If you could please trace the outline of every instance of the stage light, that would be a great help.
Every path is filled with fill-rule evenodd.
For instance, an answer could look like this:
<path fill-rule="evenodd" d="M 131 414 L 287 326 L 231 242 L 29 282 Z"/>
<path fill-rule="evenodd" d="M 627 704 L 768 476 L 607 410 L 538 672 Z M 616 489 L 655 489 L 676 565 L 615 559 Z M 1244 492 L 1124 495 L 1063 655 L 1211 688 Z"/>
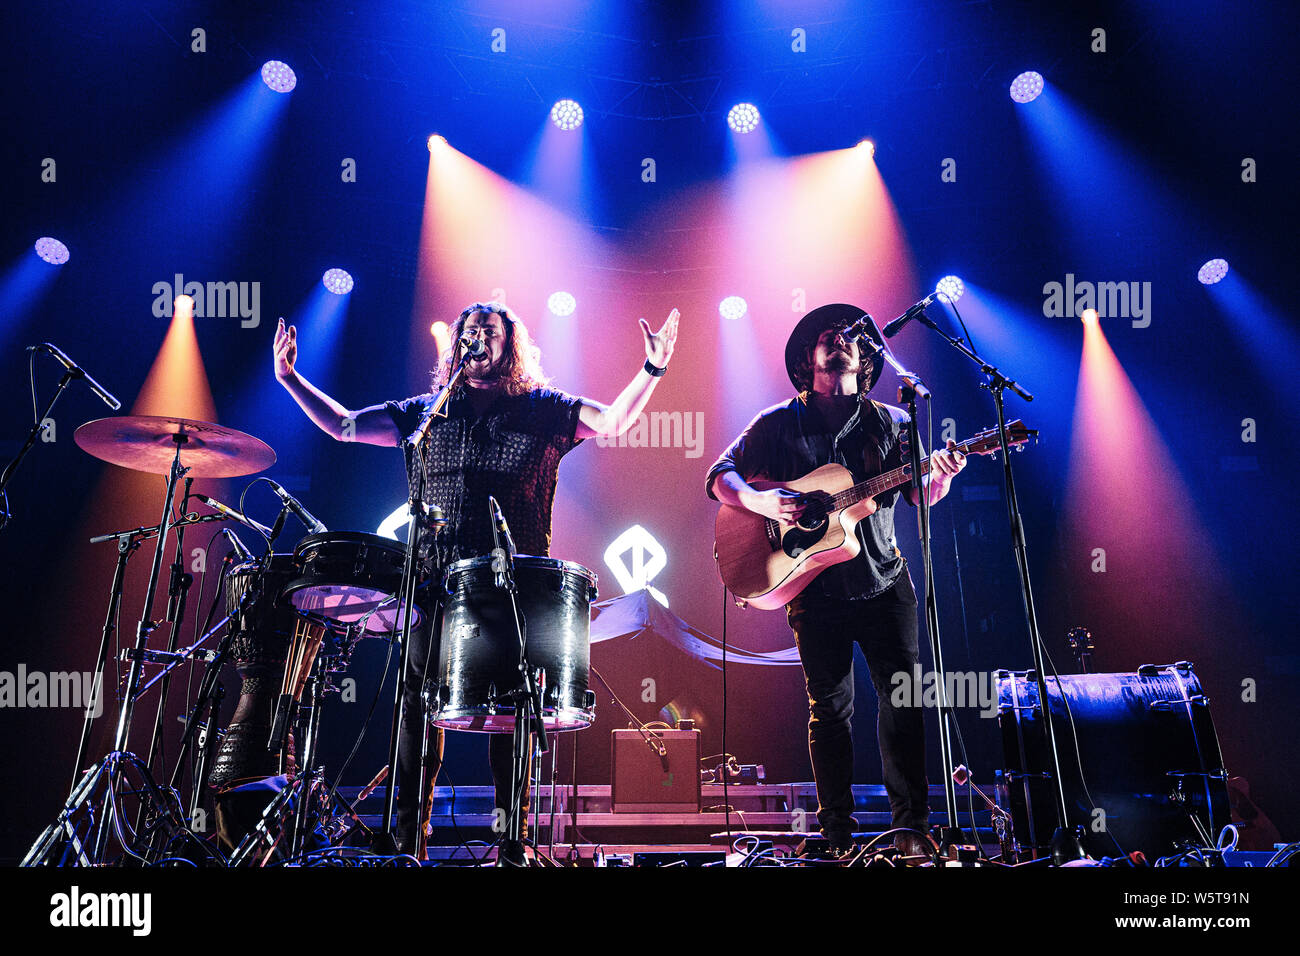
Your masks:
<path fill-rule="evenodd" d="M 337 295 L 343 295 L 348 293 L 353 289 L 354 283 L 353 278 L 344 269 L 332 268 L 323 273 L 322 281 L 326 289 Z"/>
<path fill-rule="evenodd" d="M 427 142 L 428 150 L 432 153 L 437 145 L 445 145 L 447 141 L 441 134 L 433 133 L 428 137 Z"/>
<path fill-rule="evenodd" d="M 760 116 L 758 109 L 751 103 L 740 103 L 733 106 L 729 111 L 727 117 L 728 126 L 734 131 L 740 133 L 749 133 L 759 126 Z"/>
<path fill-rule="evenodd" d="M 746 314 L 747 310 L 747 303 L 741 296 L 728 296 L 722 300 L 719 306 L 719 313 L 724 318 L 732 320 L 738 320 Z"/>
<path fill-rule="evenodd" d="M 863 139 L 858 143 L 856 148 L 866 153 L 867 157 L 874 157 L 875 151 L 875 143 L 869 139 Z"/>
<path fill-rule="evenodd" d="M 449 336 L 450 333 L 448 324 L 445 321 L 439 320 L 432 323 L 430 327 L 430 334 L 436 339 L 442 336 Z"/>
<path fill-rule="evenodd" d="M 573 314 L 576 308 L 576 299 L 569 293 L 562 291 L 553 292 L 548 298 L 547 307 L 551 314 L 558 317 L 565 317 Z"/>
<path fill-rule="evenodd" d="M 37 240 L 34 247 L 38 256 L 47 263 L 58 265 L 66 263 L 70 257 L 70 253 L 66 245 L 60 241 L 51 237 L 42 237 Z"/>
<path fill-rule="evenodd" d="M 1023 104 L 1031 102 L 1041 94 L 1044 86 L 1044 79 L 1038 72 L 1028 71 L 1017 76 L 1010 85 L 1010 95 L 1014 102 Z"/>
<path fill-rule="evenodd" d="M 1229 270 L 1229 265 L 1225 259 L 1217 258 L 1208 261 L 1199 268 L 1197 276 L 1199 281 L 1207 286 L 1212 285 L 1222 280 L 1227 274 Z"/>
<path fill-rule="evenodd" d="M 1098 325 L 1100 317 L 1098 311 L 1094 308 L 1084 309 L 1081 315 L 1081 322 L 1086 325 Z"/>
<path fill-rule="evenodd" d="M 294 72 L 286 63 L 276 60 L 272 60 L 265 63 L 261 69 L 261 76 L 264 82 L 271 90 L 281 93 L 288 93 L 296 87 L 296 76 Z"/>
<path fill-rule="evenodd" d="M 949 275 L 940 279 L 936 285 L 935 292 L 943 299 L 949 302 L 954 302 L 964 294 L 964 284 L 960 278 L 954 275 Z"/>
<path fill-rule="evenodd" d="M 550 112 L 550 119 L 560 130 L 574 130 L 583 123 L 583 112 L 579 104 L 571 99 L 561 99 L 555 103 Z"/>

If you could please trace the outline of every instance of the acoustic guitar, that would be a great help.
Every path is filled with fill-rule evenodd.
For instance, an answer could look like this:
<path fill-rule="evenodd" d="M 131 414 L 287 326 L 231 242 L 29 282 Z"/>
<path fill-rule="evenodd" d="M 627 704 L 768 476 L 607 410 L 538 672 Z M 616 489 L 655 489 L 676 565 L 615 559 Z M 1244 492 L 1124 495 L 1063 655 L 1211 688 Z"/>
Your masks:
<path fill-rule="evenodd" d="M 770 519 L 740 507 L 722 505 L 715 521 L 715 555 L 722 580 L 735 597 L 746 604 L 762 609 L 775 609 L 791 601 L 825 568 L 854 558 L 861 551 L 855 527 L 878 509 L 877 496 L 911 483 L 911 462 L 855 484 L 849 470 L 838 464 L 826 464 L 791 482 L 755 481 L 748 483 L 757 490 L 784 489 L 799 493 L 806 507 L 796 522 Z M 967 455 L 995 455 L 1002 447 L 996 427 L 983 431 L 952 449 Z M 1010 446 L 1022 446 L 1038 433 L 1017 420 L 1006 426 Z M 929 474 L 929 457 L 922 460 L 923 473 Z"/>

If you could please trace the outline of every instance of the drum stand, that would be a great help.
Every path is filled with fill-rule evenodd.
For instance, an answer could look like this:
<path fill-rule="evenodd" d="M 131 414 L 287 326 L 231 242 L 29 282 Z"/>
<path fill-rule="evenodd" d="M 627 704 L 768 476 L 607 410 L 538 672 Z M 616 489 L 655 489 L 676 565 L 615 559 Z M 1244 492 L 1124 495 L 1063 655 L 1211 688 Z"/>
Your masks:
<path fill-rule="evenodd" d="M 318 790 L 325 785 L 324 768 L 316 766 L 323 696 L 330 689 L 328 658 L 321 657 L 315 662 L 314 673 L 308 679 L 308 713 L 300 771 L 291 783 L 276 794 L 264 810 L 256 827 L 245 836 L 230 858 L 230 866 L 239 866 L 254 861 L 254 853 L 262 853 L 254 864 L 263 867 L 285 834 L 285 826 L 292 813 L 292 827 L 287 858 L 294 861 L 302 856 L 308 833 L 321 814 L 315 808 Z"/>

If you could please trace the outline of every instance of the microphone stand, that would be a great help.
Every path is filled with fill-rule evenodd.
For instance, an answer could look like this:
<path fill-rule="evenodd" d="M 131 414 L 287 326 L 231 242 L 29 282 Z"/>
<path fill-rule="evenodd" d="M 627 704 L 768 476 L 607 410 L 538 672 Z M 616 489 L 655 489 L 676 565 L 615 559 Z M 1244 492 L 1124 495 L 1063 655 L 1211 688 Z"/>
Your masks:
<path fill-rule="evenodd" d="M 493 555 L 496 587 L 506 590 L 510 598 L 511 614 L 518 640 L 518 669 L 522 683 L 509 694 L 515 705 L 515 718 L 512 733 L 512 771 L 510 804 L 505 835 L 501 842 L 496 861 L 498 867 L 527 865 L 523 828 L 523 796 L 530 784 L 528 768 L 535 740 L 539 755 L 547 753 L 550 748 L 544 721 L 542 690 L 546 674 L 540 669 L 534 670 L 527 659 L 525 627 L 517 605 L 518 590 L 514 572 L 514 545 L 506 531 L 506 547 L 502 548 L 502 532 L 495 514 L 492 522 L 495 547 Z"/>
<path fill-rule="evenodd" d="M 1013 548 L 1018 566 L 1022 598 L 1029 631 L 1039 703 L 1052 761 L 1052 777 L 1056 793 L 1058 824 L 1050 844 L 1051 860 L 1058 865 L 1085 857 L 1081 842 L 1081 826 L 1070 827 L 1068 806 L 1055 732 L 1051 715 L 1045 677 L 1043 645 L 1034 604 L 1023 524 L 1019 508 L 1009 450 L 1011 446 L 1007 430 L 1003 392 L 1009 388 L 1027 402 L 1033 400 L 1033 395 L 988 363 L 959 337 L 950 336 L 923 314 L 916 318 L 978 366 L 987 379 L 981 386 L 991 392 L 994 398 L 1003 457 L 1003 468 L 1008 515 L 1012 533 Z"/>
<path fill-rule="evenodd" d="M 930 401 L 932 394 L 917 375 L 906 368 L 883 346 L 864 336 L 860 341 L 874 350 L 875 360 L 888 363 L 904 383 L 900 388 L 900 396 L 907 403 L 909 416 L 908 429 L 912 486 L 916 491 L 925 591 L 924 601 L 929 642 L 937 680 L 941 761 L 944 768 L 944 790 L 947 825 L 943 830 L 939 844 L 939 856 L 946 856 L 951 848 L 966 844 L 965 836 L 961 827 L 955 790 L 950 771 L 953 765 L 950 721 L 955 722 L 956 716 L 947 695 L 932 558 L 929 491 L 923 479 L 917 397 Z"/>
<path fill-rule="evenodd" d="M 0 475 L 0 502 L 4 502 L 0 509 L 0 531 L 4 528 L 12 516 L 9 510 L 6 490 L 17 469 L 38 438 L 55 404 L 71 381 L 82 376 L 79 370 L 67 369 L 54 390 L 54 394 L 43 412 L 34 423 L 23 445 L 17 454 L 8 464 Z"/>
<path fill-rule="evenodd" d="M 422 520 L 426 513 L 424 449 L 434 418 L 443 416 L 452 392 L 472 357 L 463 353 L 461 358 L 446 384 L 427 409 L 415 431 L 402 439 L 404 450 L 409 452 L 415 476 L 410 481 L 410 494 L 408 502 L 407 548 L 399 594 L 401 623 L 400 654 L 390 730 L 388 761 L 390 771 L 385 786 L 385 802 L 380 832 L 376 838 L 386 851 L 395 850 L 397 843 L 394 827 L 394 811 L 399 772 L 399 734 L 404 711 L 404 695 L 410 667 L 409 660 L 422 531 Z M 422 817 L 424 794 L 417 794 L 417 817 Z M 440 512 L 434 507 L 434 521 L 440 526 L 444 522 Z M 427 726 L 422 724 L 423 732 L 427 732 Z"/>

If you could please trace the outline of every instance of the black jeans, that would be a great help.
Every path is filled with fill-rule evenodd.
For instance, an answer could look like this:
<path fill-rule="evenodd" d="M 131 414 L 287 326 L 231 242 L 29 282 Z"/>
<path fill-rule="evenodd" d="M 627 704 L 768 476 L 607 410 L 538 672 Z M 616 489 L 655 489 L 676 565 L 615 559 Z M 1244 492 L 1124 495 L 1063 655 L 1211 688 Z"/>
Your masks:
<path fill-rule="evenodd" d="M 425 789 L 423 806 L 419 795 L 420 761 L 425 729 L 424 703 L 421 694 L 425 679 L 434 677 L 438 667 L 437 644 L 430 636 L 441 631 L 441 613 L 428 615 L 434 626 L 425 625 L 413 631 L 408 676 L 404 689 L 404 711 L 399 733 L 399 762 L 396 835 L 400 852 L 416 853 L 419 827 L 428 822 L 431 810 L 433 789 L 441 766 L 444 744 L 444 731 L 428 724 L 428 750 L 424 770 Z M 512 772 L 512 735 L 503 733 L 489 734 L 488 752 L 495 793 L 494 807 L 508 813 Z M 523 805 L 526 837 L 529 793 L 525 791 Z"/>
<path fill-rule="evenodd" d="M 906 569 L 891 588 L 876 597 L 861 601 L 830 600 L 813 596 L 794 602 L 787 612 L 796 639 L 805 676 L 810 711 L 809 748 L 819 802 L 818 819 L 825 836 L 837 845 L 848 844 L 853 827 L 853 749 L 851 723 L 854 707 L 853 646 L 855 640 L 862 649 L 878 699 L 877 730 L 885 784 L 895 826 L 928 829 L 928 787 L 925 769 L 924 710 L 920 707 L 895 707 L 891 705 L 892 675 L 901 672 L 911 676 L 918 661 L 917 598 Z"/>

